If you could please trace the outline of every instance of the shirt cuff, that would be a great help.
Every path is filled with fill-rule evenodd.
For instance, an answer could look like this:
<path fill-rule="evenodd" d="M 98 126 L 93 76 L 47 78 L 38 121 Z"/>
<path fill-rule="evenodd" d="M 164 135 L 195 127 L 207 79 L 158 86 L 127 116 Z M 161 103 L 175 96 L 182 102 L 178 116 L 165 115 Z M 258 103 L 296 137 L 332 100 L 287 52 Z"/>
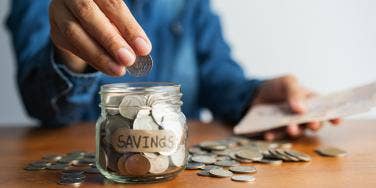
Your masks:
<path fill-rule="evenodd" d="M 265 80 L 253 79 L 251 80 L 247 80 L 244 86 L 239 88 L 240 98 L 239 96 L 240 102 L 240 110 L 237 117 L 236 118 L 236 122 L 240 121 L 248 111 L 257 93 L 257 91 L 260 86 L 264 81 Z"/>
<path fill-rule="evenodd" d="M 50 61 L 55 72 L 67 83 L 68 87 L 64 92 L 55 99 L 56 100 L 63 95 L 66 95 L 68 101 L 78 103 L 86 103 L 94 97 L 89 95 L 95 95 L 98 87 L 98 83 L 102 75 L 102 73 L 98 71 L 91 73 L 76 73 L 72 71 L 67 67 L 63 64 L 57 62 L 56 53 L 54 48 L 51 48 L 50 57 Z"/>

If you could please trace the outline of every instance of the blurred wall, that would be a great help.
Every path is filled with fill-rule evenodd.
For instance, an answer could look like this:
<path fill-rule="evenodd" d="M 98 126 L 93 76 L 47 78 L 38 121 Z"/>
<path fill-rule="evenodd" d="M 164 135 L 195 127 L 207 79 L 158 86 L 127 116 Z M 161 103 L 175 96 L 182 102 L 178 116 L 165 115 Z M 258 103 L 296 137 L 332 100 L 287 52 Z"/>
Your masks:
<path fill-rule="evenodd" d="M 232 46 L 235 57 L 245 68 L 249 76 L 256 76 L 264 78 L 290 73 L 296 74 L 303 84 L 319 92 L 324 93 L 357 85 L 376 79 L 376 1 L 368 0 L 255 0 L 213 0 L 214 7 L 222 17 L 226 37 Z M 10 45 L 10 38 L 3 24 L 0 24 L 0 55 L 1 59 L 0 68 L 0 125 L 7 123 L 13 123 L 31 124 L 32 122 L 25 114 L 15 87 L 14 72 L 14 60 Z M 0 20 L 4 21 L 8 10 L 8 0 L 1 0 L 0 5 Z M 374 112 L 362 116 L 371 117 L 376 117 Z"/>

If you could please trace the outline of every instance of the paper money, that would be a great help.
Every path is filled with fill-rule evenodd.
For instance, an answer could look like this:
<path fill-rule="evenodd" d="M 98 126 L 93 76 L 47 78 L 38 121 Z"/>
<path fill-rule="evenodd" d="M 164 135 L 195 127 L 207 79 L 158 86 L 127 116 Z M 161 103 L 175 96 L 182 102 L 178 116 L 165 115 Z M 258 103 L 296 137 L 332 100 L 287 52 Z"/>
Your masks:
<path fill-rule="evenodd" d="M 303 114 L 295 114 L 291 112 L 287 104 L 279 104 L 257 105 L 251 109 L 233 130 L 235 134 L 246 134 L 258 132 L 280 127 L 285 125 L 294 123 L 295 124 L 304 123 L 312 121 L 323 121 L 339 117 L 344 117 L 369 111 L 371 108 L 376 106 L 376 82 L 374 82 L 366 85 L 322 96 L 315 97 L 307 100 L 306 103 L 307 111 Z"/>

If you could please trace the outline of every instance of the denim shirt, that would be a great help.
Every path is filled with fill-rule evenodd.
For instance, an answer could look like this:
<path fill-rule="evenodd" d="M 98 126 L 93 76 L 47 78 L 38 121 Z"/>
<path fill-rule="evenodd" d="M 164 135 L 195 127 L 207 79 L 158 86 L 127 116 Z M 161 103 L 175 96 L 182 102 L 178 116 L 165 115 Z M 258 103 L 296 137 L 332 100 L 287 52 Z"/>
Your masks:
<path fill-rule="evenodd" d="M 206 108 L 212 112 L 214 117 L 219 120 L 234 122 L 239 121 L 244 111 L 248 106 L 260 82 L 259 80 L 246 78 L 241 67 L 233 59 L 228 44 L 224 41 L 220 21 L 217 15 L 211 10 L 210 1 L 204 0 L 125 0 L 126 4 L 149 37 L 153 45 L 152 56 L 154 60 L 154 67 L 148 76 L 139 78 L 126 75 L 122 77 L 111 77 L 99 72 L 81 74 L 77 74 L 70 71 L 63 65 L 55 63 L 53 42 L 51 42 L 48 12 L 49 0 L 13 0 L 7 25 L 12 35 L 12 39 L 17 61 L 17 83 L 25 107 L 29 115 L 41 121 L 42 125 L 54 127 L 81 121 L 95 121 L 100 113 L 99 104 L 99 89 L 102 84 L 125 82 L 145 82 L 154 81 L 173 82 L 181 84 L 184 104 L 182 108 L 188 118 L 198 118 L 201 109 Z"/>

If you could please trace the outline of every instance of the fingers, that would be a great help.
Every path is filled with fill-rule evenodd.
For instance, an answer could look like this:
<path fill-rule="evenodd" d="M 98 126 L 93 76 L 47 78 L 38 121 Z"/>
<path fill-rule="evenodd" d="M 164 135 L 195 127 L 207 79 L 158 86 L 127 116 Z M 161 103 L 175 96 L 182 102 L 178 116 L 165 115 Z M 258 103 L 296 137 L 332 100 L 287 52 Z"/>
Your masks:
<path fill-rule="evenodd" d="M 124 38 L 136 53 L 138 55 L 143 56 L 148 55 L 151 51 L 152 47 L 150 41 L 141 27 L 135 19 L 126 5 L 123 0 L 94 0 L 95 2 L 116 27 Z"/>
<path fill-rule="evenodd" d="M 57 6 L 54 8 L 59 8 L 59 11 L 54 11 L 53 21 L 51 20 L 52 24 L 57 25 L 54 32 L 58 33 L 51 36 L 58 47 L 64 48 L 70 51 L 84 60 L 96 69 L 105 73 L 109 75 L 116 76 L 124 75 L 125 71 L 124 66 L 119 65 L 110 57 L 106 51 L 102 48 L 87 34 L 74 17 L 69 11 L 62 6 L 55 5 Z"/>
<path fill-rule="evenodd" d="M 334 125 L 338 125 L 343 121 L 339 118 L 335 118 L 337 119 L 330 120 L 331 124 Z"/>
<path fill-rule="evenodd" d="M 322 127 L 321 123 L 317 121 L 313 121 L 315 122 L 311 122 L 306 125 L 308 129 L 309 128 L 311 130 L 316 132 L 317 131 Z"/>
<path fill-rule="evenodd" d="M 268 141 L 271 141 L 281 139 L 286 137 L 287 136 L 285 131 L 283 130 L 271 130 L 273 131 L 269 131 L 264 134 L 264 139 Z"/>
<path fill-rule="evenodd" d="M 103 49 L 106 49 L 108 53 L 122 65 L 127 66 L 131 66 L 134 62 L 136 57 L 133 51 L 117 30 L 96 4 L 93 0 L 75 0 L 73 1 L 64 1 L 66 6 L 75 17 L 86 32 L 101 45 Z"/>
<path fill-rule="evenodd" d="M 298 137 L 302 135 L 303 133 L 303 129 L 300 128 L 299 125 L 295 124 L 290 124 L 292 125 L 288 125 L 286 128 L 286 131 L 289 136 L 292 137 Z"/>
<path fill-rule="evenodd" d="M 286 76 L 281 79 L 286 90 L 286 95 L 288 103 L 292 111 L 298 113 L 304 113 L 306 109 L 303 103 L 306 97 L 306 93 L 299 85 L 296 78 L 292 76 Z"/>

